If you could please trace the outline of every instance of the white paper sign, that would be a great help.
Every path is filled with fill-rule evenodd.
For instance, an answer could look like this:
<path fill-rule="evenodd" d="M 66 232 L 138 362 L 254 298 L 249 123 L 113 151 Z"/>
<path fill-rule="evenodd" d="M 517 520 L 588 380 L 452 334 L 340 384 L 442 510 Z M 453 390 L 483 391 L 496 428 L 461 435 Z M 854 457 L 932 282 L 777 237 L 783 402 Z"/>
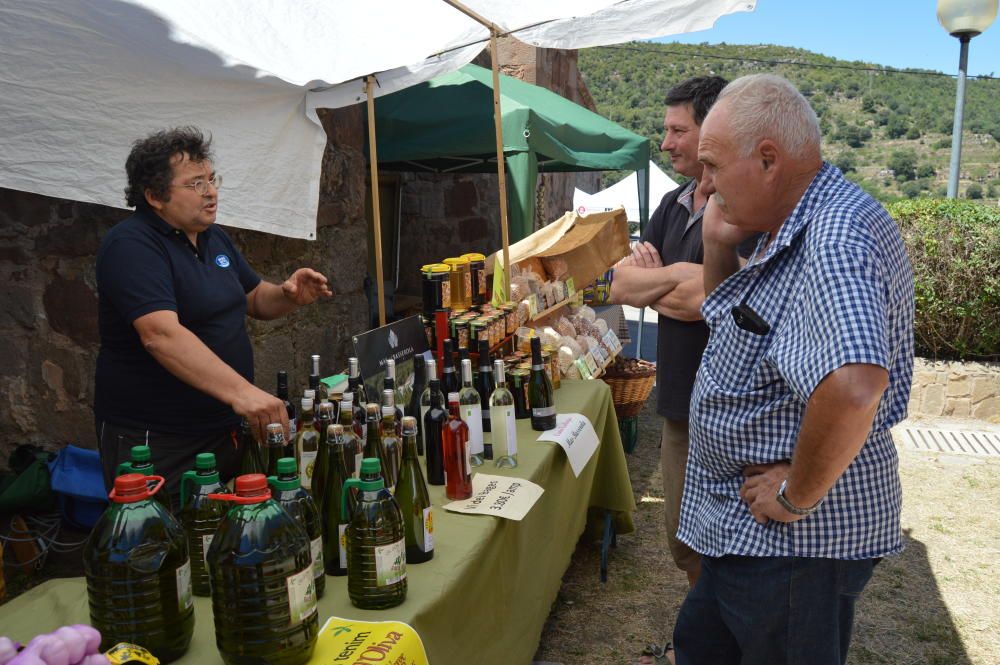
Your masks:
<path fill-rule="evenodd" d="M 542 487 L 524 479 L 478 473 L 472 479 L 472 497 L 447 504 L 443 507 L 449 511 L 469 514 L 490 515 L 518 521 L 524 518 L 544 491 Z"/>
<path fill-rule="evenodd" d="M 583 414 L 574 413 L 557 415 L 557 423 L 555 428 L 540 435 L 537 440 L 557 443 L 565 450 L 574 474 L 578 478 L 598 447 L 598 437 L 590 421 Z"/>

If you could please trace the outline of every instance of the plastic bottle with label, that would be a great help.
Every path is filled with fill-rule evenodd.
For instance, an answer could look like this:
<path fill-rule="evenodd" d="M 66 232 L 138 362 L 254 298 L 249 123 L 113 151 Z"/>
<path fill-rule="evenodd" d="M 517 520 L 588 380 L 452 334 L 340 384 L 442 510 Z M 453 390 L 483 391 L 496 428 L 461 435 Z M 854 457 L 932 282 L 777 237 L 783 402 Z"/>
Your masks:
<path fill-rule="evenodd" d="M 360 479 L 349 479 L 344 485 L 341 501 L 342 518 L 347 520 L 348 591 L 352 604 L 363 609 L 385 609 L 397 606 L 405 600 L 407 591 L 405 540 L 403 521 L 398 503 L 385 487 L 381 472 L 380 461 L 376 458 L 364 458 Z M 351 510 L 348 497 L 354 487 L 358 490 L 357 504 Z"/>
<path fill-rule="evenodd" d="M 152 454 L 149 445 L 137 445 L 131 447 L 129 460 L 122 462 L 118 465 L 116 475 L 135 473 L 146 476 L 151 476 L 155 474 L 155 469 L 151 460 Z M 174 504 L 165 486 L 162 491 L 156 493 L 155 497 L 172 515 Z"/>
<path fill-rule="evenodd" d="M 193 634 L 194 616 L 190 560 L 183 528 L 154 497 L 164 486 L 164 477 L 131 473 L 118 476 L 109 495 L 110 505 L 95 525 L 85 545 L 83 556 L 91 623 L 102 635 L 102 652 L 121 641 L 138 644 L 148 649 L 163 663 L 173 662 L 187 651 Z"/>
<path fill-rule="evenodd" d="M 209 551 L 209 569 L 212 580 L 212 600 L 217 646 L 226 665 L 250 663 L 267 663 L 271 665 L 303 665 L 311 658 L 320 631 L 312 556 L 309 539 L 304 529 L 272 496 L 265 476 L 256 474 L 237 477 L 235 484 L 236 495 L 210 495 L 234 504 L 220 525 Z"/>
<path fill-rule="evenodd" d="M 267 478 L 272 491 L 272 496 L 303 528 L 309 538 L 314 571 L 316 598 L 322 598 L 325 588 L 325 573 L 322 534 L 322 524 L 319 511 L 310 493 L 301 486 L 300 478 L 294 458 L 281 458 L 277 464 L 277 475 Z"/>
<path fill-rule="evenodd" d="M 187 539 L 191 562 L 191 576 L 194 595 L 210 596 L 210 583 L 207 564 L 207 552 L 219 524 L 227 511 L 227 504 L 209 499 L 207 495 L 225 492 L 225 486 L 221 483 L 217 469 L 215 455 L 211 453 L 200 453 L 196 456 L 194 469 L 183 473 L 180 484 L 180 510 L 179 517 Z"/>

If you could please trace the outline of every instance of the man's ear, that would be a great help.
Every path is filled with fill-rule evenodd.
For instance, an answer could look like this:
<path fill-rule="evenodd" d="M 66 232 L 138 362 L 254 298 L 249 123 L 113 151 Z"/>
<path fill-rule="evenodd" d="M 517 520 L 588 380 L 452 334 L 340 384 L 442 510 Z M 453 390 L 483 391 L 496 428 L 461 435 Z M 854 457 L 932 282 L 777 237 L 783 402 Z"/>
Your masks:
<path fill-rule="evenodd" d="M 761 162 L 763 171 L 767 172 L 773 169 L 778 158 L 779 152 L 775 143 L 770 139 L 763 139 L 758 146 L 758 152 Z"/>
<path fill-rule="evenodd" d="M 160 211 L 163 206 L 163 201 L 156 197 L 152 190 L 149 188 L 144 189 L 144 197 L 148 205 L 155 210 Z"/>

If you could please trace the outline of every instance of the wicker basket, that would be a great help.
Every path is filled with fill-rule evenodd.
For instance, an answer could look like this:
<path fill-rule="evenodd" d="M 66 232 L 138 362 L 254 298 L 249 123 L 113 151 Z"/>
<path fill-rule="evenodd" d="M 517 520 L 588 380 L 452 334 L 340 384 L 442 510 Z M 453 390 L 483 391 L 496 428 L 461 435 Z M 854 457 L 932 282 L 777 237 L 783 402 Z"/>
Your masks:
<path fill-rule="evenodd" d="M 637 416 L 651 393 L 655 381 L 656 371 L 655 364 L 639 359 L 639 370 L 630 372 L 616 372 L 612 364 L 601 378 L 611 387 L 613 401 L 617 417 L 622 418 Z"/>

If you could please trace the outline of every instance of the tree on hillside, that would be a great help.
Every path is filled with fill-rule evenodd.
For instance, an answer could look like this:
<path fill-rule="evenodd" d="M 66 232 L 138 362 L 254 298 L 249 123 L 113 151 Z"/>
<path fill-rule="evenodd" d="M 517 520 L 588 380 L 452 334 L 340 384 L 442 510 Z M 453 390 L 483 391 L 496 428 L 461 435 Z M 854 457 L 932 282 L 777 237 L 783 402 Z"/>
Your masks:
<path fill-rule="evenodd" d="M 982 199 L 983 193 L 982 187 L 977 183 L 973 183 L 968 186 L 966 190 L 966 198 L 971 199 Z"/>
<path fill-rule="evenodd" d="M 917 156 L 914 150 L 908 149 L 894 151 L 890 157 L 887 165 L 889 169 L 893 170 L 897 179 L 901 181 L 910 181 L 915 179 L 917 175 Z"/>

